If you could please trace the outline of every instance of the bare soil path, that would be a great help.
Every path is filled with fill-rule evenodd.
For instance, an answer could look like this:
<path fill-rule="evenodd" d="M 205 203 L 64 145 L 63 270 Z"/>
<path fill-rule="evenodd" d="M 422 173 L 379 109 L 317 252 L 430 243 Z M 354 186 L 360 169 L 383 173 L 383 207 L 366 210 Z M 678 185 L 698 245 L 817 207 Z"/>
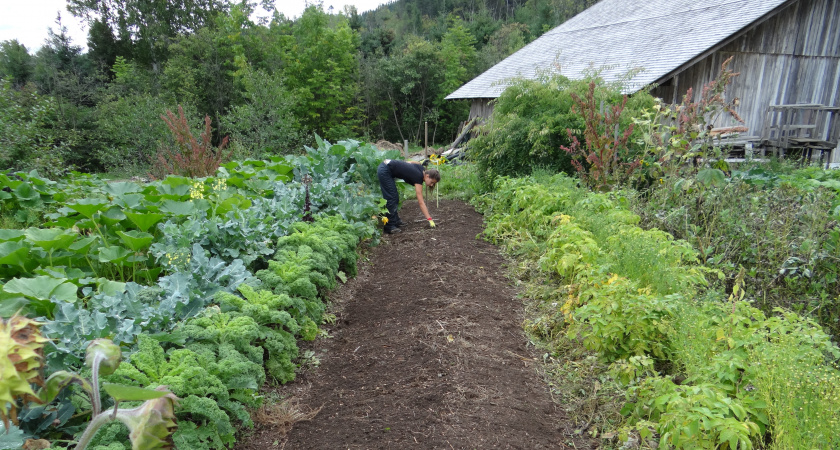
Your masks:
<path fill-rule="evenodd" d="M 241 440 L 236 449 L 465 449 L 510 448 L 533 449 L 594 448 L 593 443 L 572 435 L 574 427 L 552 401 L 547 387 L 537 372 L 536 355 L 521 331 L 522 303 L 504 275 L 504 260 L 497 248 L 476 237 L 483 228 L 482 217 L 464 202 L 445 200 L 437 208 L 433 198 L 427 203 L 439 226 L 430 230 L 414 201 L 405 201 L 400 214 L 406 224 L 401 233 L 383 236 L 383 242 L 368 253 L 369 262 L 360 264 L 360 275 L 331 294 L 338 321 L 328 330 L 332 338 L 316 340 L 310 348 L 320 360 L 320 367 L 303 372 L 295 382 L 276 388 L 281 396 L 295 398 L 301 407 L 319 412 L 310 420 L 296 422 L 287 435 L 277 426 L 261 423 Z"/>

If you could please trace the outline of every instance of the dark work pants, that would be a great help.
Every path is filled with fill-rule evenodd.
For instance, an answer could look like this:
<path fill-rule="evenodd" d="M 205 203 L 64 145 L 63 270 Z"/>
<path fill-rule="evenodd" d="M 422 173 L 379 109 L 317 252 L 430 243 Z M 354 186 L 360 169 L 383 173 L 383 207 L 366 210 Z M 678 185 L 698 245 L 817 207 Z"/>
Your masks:
<path fill-rule="evenodd" d="M 387 165 L 383 162 L 378 166 L 377 173 L 383 197 L 386 201 L 386 207 L 388 211 L 388 222 L 385 226 L 385 230 L 391 230 L 401 223 L 398 213 L 399 197 L 399 192 L 397 189 L 395 180 L 390 171 Z"/>

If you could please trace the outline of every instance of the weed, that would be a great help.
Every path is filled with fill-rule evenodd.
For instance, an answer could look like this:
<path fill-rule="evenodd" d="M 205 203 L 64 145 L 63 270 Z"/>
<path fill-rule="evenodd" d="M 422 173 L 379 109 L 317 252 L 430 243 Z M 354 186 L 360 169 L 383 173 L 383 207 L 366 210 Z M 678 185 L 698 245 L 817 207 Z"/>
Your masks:
<path fill-rule="evenodd" d="M 153 175 L 159 178 L 174 174 L 190 177 L 204 177 L 213 176 L 221 163 L 230 158 L 230 153 L 224 151 L 228 141 L 227 137 L 223 138 L 219 146 L 215 149 L 212 144 L 211 118 L 205 115 L 204 128 L 200 136 L 200 141 L 193 136 L 184 114 L 183 108 L 179 105 L 177 118 L 172 111 L 168 110 L 166 115 L 161 117 L 172 133 L 174 140 L 174 147 L 164 146 L 159 149 L 153 171 Z"/>

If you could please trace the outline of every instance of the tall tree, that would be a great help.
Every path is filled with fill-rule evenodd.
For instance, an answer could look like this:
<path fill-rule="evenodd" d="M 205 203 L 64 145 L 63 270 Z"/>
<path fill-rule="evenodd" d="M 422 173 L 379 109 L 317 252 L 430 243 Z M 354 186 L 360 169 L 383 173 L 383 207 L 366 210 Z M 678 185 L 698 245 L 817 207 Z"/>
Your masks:
<path fill-rule="evenodd" d="M 343 15 L 329 16 L 319 5 L 307 7 L 302 15 L 291 27 L 291 36 L 286 37 L 283 47 L 283 73 L 287 85 L 299 101 L 295 106 L 295 115 L 306 128 L 330 139 L 349 137 L 356 134 L 358 110 L 354 103 L 358 90 L 358 63 L 356 58 L 359 46 L 358 34 L 350 28 L 347 18 Z"/>
<path fill-rule="evenodd" d="M 118 57 L 131 58 L 133 54 L 130 40 L 124 36 L 118 38 L 110 24 L 100 18 L 96 18 L 90 25 L 87 42 L 88 50 L 87 55 L 93 63 L 97 65 L 100 69 L 108 73 L 115 63 Z"/>
<path fill-rule="evenodd" d="M 25 47 L 15 39 L 1 42 L 0 45 L 0 78 L 4 78 L 12 83 L 13 86 L 19 88 L 26 84 L 31 78 L 33 71 L 32 58 Z"/>
<path fill-rule="evenodd" d="M 76 16 L 88 20 L 91 24 L 98 20 L 108 24 L 115 31 L 117 39 L 127 39 L 136 45 L 134 59 L 157 67 L 165 58 L 168 45 L 178 34 L 189 34 L 210 23 L 217 14 L 229 11 L 230 0 L 67 0 L 69 11 Z"/>

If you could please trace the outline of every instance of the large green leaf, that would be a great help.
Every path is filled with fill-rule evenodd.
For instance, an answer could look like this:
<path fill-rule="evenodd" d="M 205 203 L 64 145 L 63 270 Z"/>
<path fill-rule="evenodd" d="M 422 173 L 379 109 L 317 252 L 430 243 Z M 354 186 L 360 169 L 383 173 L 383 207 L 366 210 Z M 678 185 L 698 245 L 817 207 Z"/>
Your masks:
<path fill-rule="evenodd" d="M 98 260 L 101 262 L 108 262 L 116 264 L 123 261 L 128 256 L 132 253 L 129 250 L 123 247 L 117 246 L 106 246 L 100 248 L 98 254 Z"/>
<path fill-rule="evenodd" d="M 131 222 L 135 224 L 141 231 L 145 232 L 160 221 L 165 217 L 163 214 L 153 213 L 145 213 L 130 211 L 124 211 L 125 214 Z"/>
<path fill-rule="evenodd" d="M 176 216 L 187 216 L 193 214 L 197 211 L 196 205 L 191 201 L 184 201 L 164 200 L 161 205 L 160 211 L 166 213 Z"/>
<path fill-rule="evenodd" d="M 58 299 L 70 302 L 76 301 L 77 297 L 77 286 L 61 278 L 55 278 L 48 276 L 38 276 L 33 278 L 14 278 L 3 286 L 3 291 L 14 294 L 20 294 L 31 299 L 48 300 L 54 297 Z"/>
<path fill-rule="evenodd" d="M 144 232 L 133 230 L 125 232 L 119 231 L 115 232 L 121 239 L 124 244 L 130 249 L 135 252 L 148 247 L 154 238 L 151 234 Z"/>
<path fill-rule="evenodd" d="M 103 383 L 102 386 L 103 390 L 115 400 L 119 402 L 126 401 L 145 401 L 163 397 L 170 393 L 167 391 L 163 391 L 133 386 L 129 386 L 110 383 Z"/>
<path fill-rule="evenodd" d="M 166 196 L 182 197 L 189 194 L 192 183 L 190 179 L 182 177 L 169 176 L 158 186 L 159 194 Z"/>
<path fill-rule="evenodd" d="M 219 215 L 223 215 L 232 210 L 244 210 L 249 208 L 252 206 L 252 202 L 248 199 L 243 196 L 237 195 L 226 199 L 219 203 L 216 208 L 216 213 Z"/>
<path fill-rule="evenodd" d="M 116 197 L 124 195 L 141 191 L 141 186 L 136 183 L 130 182 L 115 182 L 111 183 L 108 183 L 102 190 Z"/>
<path fill-rule="evenodd" d="M 239 174 L 235 174 L 230 177 L 226 179 L 228 185 L 236 187 L 243 188 L 246 180 L 246 178 Z"/>
<path fill-rule="evenodd" d="M 10 229 L 0 229 L 0 241 L 20 241 L 25 235 L 24 230 Z"/>
<path fill-rule="evenodd" d="M 105 209 L 108 204 L 106 201 L 99 199 L 79 199 L 74 203 L 66 205 L 67 207 L 77 212 L 88 218 L 92 218 L 96 213 Z"/>
<path fill-rule="evenodd" d="M 15 188 L 13 192 L 17 198 L 18 202 L 26 206 L 34 206 L 40 201 L 41 197 L 40 193 L 36 190 L 28 183 L 24 182 Z"/>
<path fill-rule="evenodd" d="M 120 207 L 116 206 L 112 206 L 112 207 L 105 209 L 100 216 L 100 220 L 107 225 L 112 226 L 126 219 L 126 216 Z"/>
<path fill-rule="evenodd" d="M 702 169 L 697 174 L 697 180 L 701 183 L 708 186 L 720 186 L 726 183 L 726 177 L 723 171 L 719 169 Z"/>
<path fill-rule="evenodd" d="M 50 228 L 46 229 L 36 228 L 29 228 L 24 232 L 28 241 L 48 251 L 52 251 L 58 249 L 68 249 L 75 240 L 78 235 L 70 230 L 58 228 Z"/>
<path fill-rule="evenodd" d="M 26 308 L 30 302 L 28 299 L 17 294 L 11 294 L 0 291 L 0 316 L 5 318 L 10 317 L 15 314 L 21 312 L 25 313 Z"/>
<path fill-rule="evenodd" d="M 0 243 L 0 264 L 5 264 L 23 267 L 25 264 L 29 251 L 29 247 L 22 242 L 8 241 L 6 242 Z"/>
<path fill-rule="evenodd" d="M 97 236 L 88 236 L 90 237 L 83 238 L 76 241 L 68 248 L 73 251 L 83 254 L 86 253 L 92 244 L 100 238 Z"/>
<path fill-rule="evenodd" d="M 147 198 L 144 194 L 134 193 L 130 194 L 126 194 L 114 199 L 114 203 L 120 206 L 125 209 L 136 209 L 140 208 L 141 202 Z"/>
<path fill-rule="evenodd" d="M 259 179 L 250 179 L 245 181 L 245 185 L 252 190 L 258 193 L 272 188 L 274 184 L 272 181 Z"/>

